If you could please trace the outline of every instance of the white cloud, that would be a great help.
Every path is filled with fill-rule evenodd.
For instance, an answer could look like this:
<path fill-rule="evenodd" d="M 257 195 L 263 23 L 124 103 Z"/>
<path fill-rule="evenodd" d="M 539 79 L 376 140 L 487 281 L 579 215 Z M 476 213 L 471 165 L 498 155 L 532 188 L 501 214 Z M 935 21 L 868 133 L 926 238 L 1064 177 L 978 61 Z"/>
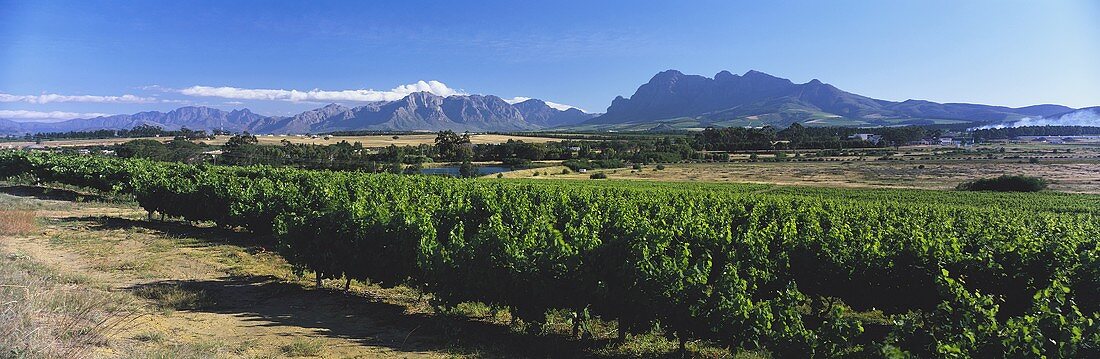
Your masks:
<path fill-rule="evenodd" d="M 588 113 L 585 110 L 571 105 L 564 104 L 547 101 L 544 100 L 547 106 L 561 111 L 564 111 L 568 109 L 573 108 Z M 532 99 L 533 98 L 527 97 L 518 96 L 511 99 L 503 99 L 510 104 L 514 104 L 518 103 Z"/>
<path fill-rule="evenodd" d="M 193 86 L 181 89 L 169 89 L 156 85 L 146 86 L 145 89 L 179 93 L 187 96 L 206 97 L 213 97 L 237 100 L 253 100 L 303 102 L 374 102 L 399 100 L 410 94 L 417 92 L 427 92 L 440 96 L 464 96 L 469 94 L 461 90 L 452 88 L 441 82 L 433 80 L 429 81 L 422 80 L 415 83 L 398 86 L 388 91 L 382 91 L 370 89 L 328 90 L 315 89 L 306 91 L 279 89 L 255 89 L 232 87 Z M 545 101 L 549 107 L 563 111 L 572 108 L 587 112 L 582 109 L 570 105 Z M 532 99 L 528 97 L 515 97 L 511 99 L 503 99 L 508 103 L 513 104 Z M 239 105 L 240 101 L 226 102 L 226 104 Z"/>
<path fill-rule="evenodd" d="M 56 111 L 43 112 L 39 111 L 15 110 L 0 110 L 0 118 L 18 120 L 28 120 L 45 122 L 65 120 L 79 118 L 91 118 L 103 116 L 108 116 L 111 114 L 99 113 L 83 113 Z"/>
<path fill-rule="evenodd" d="M 77 102 L 100 103 L 149 103 L 158 102 L 158 98 L 148 97 L 144 97 L 127 94 L 119 96 L 78 95 L 43 94 L 41 95 L 16 95 L 0 93 L 0 102 L 22 102 L 38 104 L 42 104 L 62 102 Z"/>
<path fill-rule="evenodd" d="M 276 89 L 251 89 L 231 87 L 194 86 L 173 91 L 187 96 L 216 97 L 229 99 L 250 100 L 286 101 L 295 102 L 362 102 L 395 101 L 415 92 L 429 92 L 438 96 L 466 95 L 460 90 L 453 89 L 438 81 L 420 81 L 415 83 L 399 86 L 387 91 L 381 91 L 369 89 L 345 90 L 332 91 L 316 89 L 307 91 Z"/>

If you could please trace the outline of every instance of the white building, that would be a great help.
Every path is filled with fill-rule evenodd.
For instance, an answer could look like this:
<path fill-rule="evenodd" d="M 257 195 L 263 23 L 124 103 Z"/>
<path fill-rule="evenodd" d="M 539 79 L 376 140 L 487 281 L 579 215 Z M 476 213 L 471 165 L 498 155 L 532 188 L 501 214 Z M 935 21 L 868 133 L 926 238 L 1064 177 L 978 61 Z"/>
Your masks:
<path fill-rule="evenodd" d="M 882 139 L 882 135 L 863 133 L 858 134 L 854 134 L 847 137 L 850 139 L 856 139 L 866 141 L 874 144 L 878 144 Z"/>

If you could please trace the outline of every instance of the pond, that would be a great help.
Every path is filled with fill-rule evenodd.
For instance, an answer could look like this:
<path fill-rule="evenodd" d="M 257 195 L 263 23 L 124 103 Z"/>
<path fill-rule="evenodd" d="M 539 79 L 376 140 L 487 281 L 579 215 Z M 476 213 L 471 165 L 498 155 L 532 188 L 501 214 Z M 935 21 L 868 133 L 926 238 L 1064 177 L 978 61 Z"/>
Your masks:
<path fill-rule="evenodd" d="M 444 167 L 435 167 L 425 168 L 421 170 L 421 174 L 432 175 L 448 175 L 456 177 L 460 175 L 460 167 L 456 166 L 446 166 Z M 478 174 L 482 176 L 492 174 L 509 171 L 512 170 L 508 167 L 498 166 L 478 166 Z"/>

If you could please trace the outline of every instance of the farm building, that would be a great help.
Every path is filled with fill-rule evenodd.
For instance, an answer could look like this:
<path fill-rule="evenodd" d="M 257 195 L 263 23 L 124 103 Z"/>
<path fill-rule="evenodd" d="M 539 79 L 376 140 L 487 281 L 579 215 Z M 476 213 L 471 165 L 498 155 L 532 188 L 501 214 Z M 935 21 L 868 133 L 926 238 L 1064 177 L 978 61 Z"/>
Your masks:
<path fill-rule="evenodd" d="M 882 139 L 882 135 L 863 133 L 855 134 L 848 136 L 849 139 L 856 139 L 866 141 L 874 144 L 878 144 Z"/>

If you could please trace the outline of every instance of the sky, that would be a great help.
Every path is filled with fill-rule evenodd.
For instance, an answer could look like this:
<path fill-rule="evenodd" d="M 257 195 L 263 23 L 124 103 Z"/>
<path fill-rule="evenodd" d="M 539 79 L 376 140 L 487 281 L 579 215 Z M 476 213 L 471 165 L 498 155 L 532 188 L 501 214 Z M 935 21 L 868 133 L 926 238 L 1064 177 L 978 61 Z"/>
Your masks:
<path fill-rule="evenodd" d="M 801 83 L 815 78 L 857 94 L 894 101 L 910 99 L 1016 106 L 1050 103 L 1079 107 L 1100 106 L 1100 1 L 904 1 L 555 1 L 551 2 L 481 1 L 292 2 L 288 1 L 0 1 L 0 118 L 40 121 L 175 108 L 192 105 L 229 109 L 246 108 L 265 115 L 289 115 L 335 102 L 350 105 L 397 99 L 412 91 L 428 91 L 442 95 L 491 94 L 513 101 L 534 98 L 602 113 L 616 95 L 627 97 L 659 71 L 671 69 L 710 77 L 723 69 L 740 74 L 753 69 Z"/>

